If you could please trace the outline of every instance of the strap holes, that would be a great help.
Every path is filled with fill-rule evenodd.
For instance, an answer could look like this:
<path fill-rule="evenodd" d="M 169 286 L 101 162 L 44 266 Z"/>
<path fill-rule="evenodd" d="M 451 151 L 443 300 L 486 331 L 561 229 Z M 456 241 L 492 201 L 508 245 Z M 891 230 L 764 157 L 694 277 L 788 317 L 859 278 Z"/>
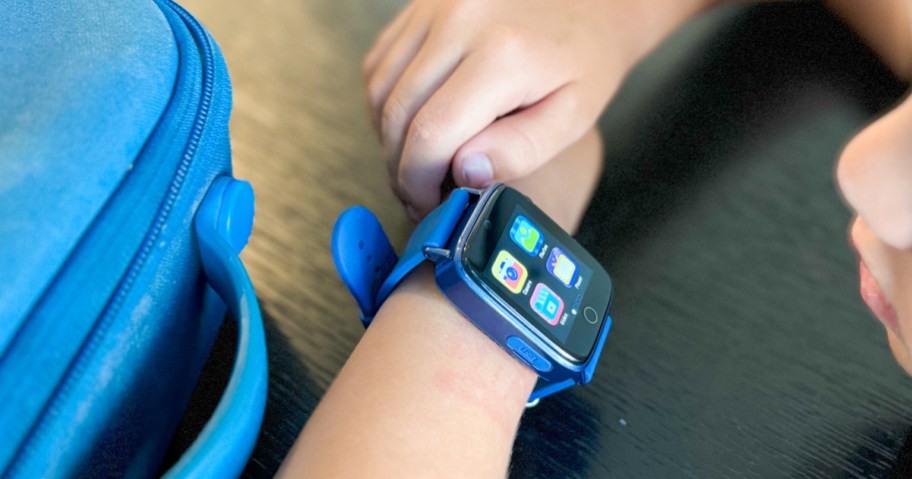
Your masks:
<path fill-rule="evenodd" d="M 358 246 L 359 250 L 363 250 L 364 246 L 364 241 L 362 240 L 360 240 L 358 244 Z"/>
<path fill-rule="evenodd" d="M 367 257 L 367 261 L 369 264 L 372 260 L 372 253 L 368 253 Z"/>

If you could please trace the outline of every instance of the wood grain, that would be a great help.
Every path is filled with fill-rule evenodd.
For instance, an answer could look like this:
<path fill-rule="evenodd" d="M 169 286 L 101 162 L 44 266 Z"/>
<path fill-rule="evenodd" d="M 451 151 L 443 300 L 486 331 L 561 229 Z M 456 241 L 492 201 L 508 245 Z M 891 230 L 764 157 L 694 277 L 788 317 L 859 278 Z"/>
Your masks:
<path fill-rule="evenodd" d="M 844 237 L 849 216 L 833 187 L 833 161 L 850 135 L 903 93 L 900 86 L 838 21 L 813 4 L 727 8 L 696 20 L 668 41 L 633 73 L 601 120 L 606 146 L 606 171 L 578 237 L 606 266 L 616 282 L 615 325 L 593 384 L 557 396 L 525 414 L 516 445 L 512 477 L 903 477 L 910 474 L 907 434 L 912 423 L 912 385 L 889 356 L 881 327 L 870 319 L 857 295 L 857 269 Z M 234 83 L 233 147 L 237 176 L 252 181 L 258 197 L 255 233 L 244 256 L 266 315 L 270 362 L 269 398 L 262 433 L 245 475 L 253 477 L 271 476 L 362 332 L 355 305 L 337 278 L 329 253 L 329 237 L 337 213 L 354 204 L 370 205 L 400 247 L 410 226 L 388 186 L 385 169 L 364 105 L 359 62 L 377 33 L 402 5 L 400 1 L 306 0 L 220 1 L 184 1 L 211 31 L 223 48 Z"/>

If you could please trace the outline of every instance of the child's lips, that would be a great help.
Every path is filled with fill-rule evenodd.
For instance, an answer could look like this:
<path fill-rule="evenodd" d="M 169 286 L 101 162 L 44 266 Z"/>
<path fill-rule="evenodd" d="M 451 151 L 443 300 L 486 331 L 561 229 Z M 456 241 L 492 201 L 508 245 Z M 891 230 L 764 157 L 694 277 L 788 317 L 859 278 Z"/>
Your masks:
<path fill-rule="evenodd" d="M 894 308 L 887 299 L 877 282 L 868 269 L 863 261 L 859 261 L 860 281 L 860 291 L 862 298 L 874 315 L 890 330 L 895 334 L 899 334 L 899 327 L 898 316 Z"/>

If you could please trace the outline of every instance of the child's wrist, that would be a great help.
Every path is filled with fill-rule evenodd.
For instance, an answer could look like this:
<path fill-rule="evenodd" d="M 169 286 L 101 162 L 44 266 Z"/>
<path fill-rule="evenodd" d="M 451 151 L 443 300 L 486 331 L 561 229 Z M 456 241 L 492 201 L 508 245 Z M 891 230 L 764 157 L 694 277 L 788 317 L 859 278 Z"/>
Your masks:
<path fill-rule="evenodd" d="M 498 402 L 505 402 L 520 406 L 524 405 L 538 377 L 535 373 L 497 345 L 449 303 L 437 287 L 431 265 L 424 265 L 408 276 L 385 303 L 371 327 L 381 326 L 383 335 L 392 335 L 388 339 L 414 350 L 417 359 L 430 370 L 434 370 L 433 387 L 442 389 L 443 393 L 453 395 L 454 399 L 487 401 L 496 397 Z"/>

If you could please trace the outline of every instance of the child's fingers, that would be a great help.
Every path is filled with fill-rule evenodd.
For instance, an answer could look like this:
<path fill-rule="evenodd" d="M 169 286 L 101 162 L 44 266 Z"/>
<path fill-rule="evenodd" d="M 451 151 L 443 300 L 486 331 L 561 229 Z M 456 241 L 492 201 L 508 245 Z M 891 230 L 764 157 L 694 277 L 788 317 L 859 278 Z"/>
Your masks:
<path fill-rule="evenodd" d="M 395 182 L 403 200 L 421 217 L 438 204 L 441 184 L 457 149 L 499 117 L 527 104 L 534 103 L 551 91 L 548 85 L 558 83 L 547 74 L 539 74 L 534 83 L 529 83 L 527 71 L 543 71 L 527 68 L 520 56 L 500 56 L 483 53 L 466 56 L 453 73 L 416 113 L 408 128 Z"/>
<path fill-rule="evenodd" d="M 365 57 L 362 64 L 362 71 L 365 79 L 370 78 L 375 70 L 380 60 L 385 56 L 393 42 L 398 38 L 413 14 L 414 8 L 414 4 L 409 4 L 403 11 L 399 13 L 393 21 L 385 27 Z"/>
<path fill-rule="evenodd" d="M 397 172 L 405 135 L 417 112 L 451 75 L 460 61 L 462 50 L 455 42 L 431 35 L 396 83 L 383 106 L 381 116 L 381 139 L 391 172 Z"/>
<path fill-rule="evenodd" d="M 375 126 L 382 126 L 380 115 L 389 94 L 402 74 L 420 49 L 426 37 L 428 28 L 426 24 L 413 18 L 411 21 L 407 22 L 401 33 L 395 38 L 385 54 L 380 60 L 370 77 L 366 79 L 369 105 Z"/>
<path fill-rule="evenodd" d="M 452 168 L 454 179 L 459 186 L 481 188 L 496 182 L 508 181 L 530 174 L 582 136 L 595 119 L 596 113 L 591 105 L 581 103 L 573 84 L 558 89 L 537 103 L 513 114 L 499 119 L 461 146 L 454 157 Z"/>

